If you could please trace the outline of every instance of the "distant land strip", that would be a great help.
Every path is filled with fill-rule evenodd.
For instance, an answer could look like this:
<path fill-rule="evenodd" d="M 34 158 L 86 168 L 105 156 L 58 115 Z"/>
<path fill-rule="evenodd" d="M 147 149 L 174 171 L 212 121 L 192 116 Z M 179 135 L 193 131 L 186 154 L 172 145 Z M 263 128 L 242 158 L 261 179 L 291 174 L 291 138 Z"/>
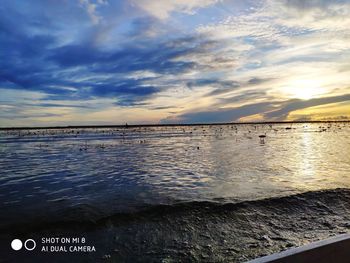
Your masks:
<path fill-rule="evenodd" d="M 46 129 L 81 129 L 88 128 L 86 129 L 97 128 L 131 128 L 154 127 L 171 127 L 194 126 L 214 126 L 237 125 L 256 125 L 267 124 L 265 125 L 274 124 L 285 124 L 322 123 L 350 123 L 350 120 L 315 120 L 313 121 L 278 121 L 256 122 L 235 122 L 213 123 L 195 123 L 191 124 L 187 123 L 167 124 L 135 124 L 113 125 L 78 125 L 56 126 L 41 126 L 35 127 L 31 126 L 25 127 L 0 127 L 0 130 L 30 130 L 34 129 L 36 130 L 41 129 L 39 130 Z"/>

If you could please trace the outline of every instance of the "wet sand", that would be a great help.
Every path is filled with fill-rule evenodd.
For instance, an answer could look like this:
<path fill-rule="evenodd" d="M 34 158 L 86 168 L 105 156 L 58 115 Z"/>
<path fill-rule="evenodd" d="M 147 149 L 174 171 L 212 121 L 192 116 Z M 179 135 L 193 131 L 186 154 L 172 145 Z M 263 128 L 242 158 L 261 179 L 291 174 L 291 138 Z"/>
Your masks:
<path fill-rule="evenodd" d="M 97 252 L 89 253 L 46 253 L 30 252 L 22 253 L 7 251 L 0 252 L 3 262 L 13 262 L 14 258 L 18 262 L 35 262 L 46 260 L 53 262 L 67 262 L 67 260 L 77 260 L 77 262 L 241 262 L 261 256 L 277 252 L 342 233 L 350 232 L 350 189 L 335 189 L 322 191 L 310 192 L 284 197 L 237 203 L 194 202 L 165 206 L 154 206 L 139 212 L 124 214 L 116 214 L 102 218 L 94 217 L 87 209 L 81 208 L 74 212 L 70 210 L 71 217 L 63 221 L 50 222 L 40 219 L 19 225 L 8 225 L 1 228 L 0 242 L 2 247 L 6 247 L 5 243 L 9 244 L 15 233 L 17 237 L 28 238 L 39 240 L 43 237 L 70 236 L 82 236 L 86 238 L 88 244 L 95 246 Z"/>

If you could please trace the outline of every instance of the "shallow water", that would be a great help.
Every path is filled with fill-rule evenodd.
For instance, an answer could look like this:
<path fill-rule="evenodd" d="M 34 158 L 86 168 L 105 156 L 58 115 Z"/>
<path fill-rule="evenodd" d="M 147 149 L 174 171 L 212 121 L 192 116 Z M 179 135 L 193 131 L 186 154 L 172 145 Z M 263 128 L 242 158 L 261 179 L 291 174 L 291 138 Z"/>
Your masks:
<path fill-rule="evenodd" d="M 39 218 L 50 221 L 59 218 L 75 218 L 83 215 L 87 218 L 98 218 L 117 213 L 133 211 L 156 205 L 196 201 L 235 202 L 288 195 L 313 190 L 350 187 L 350 123 L 313 123 L 311 124 L 283 124 L 188 126 L 166 127 L 95 128 L 77 129 L 21 130 L 0 131 L 0 206 L 1 212 L 0 221 L 3 226 L 10 222 Z M 262 142 L 258 135 L 266 135 Z"/>

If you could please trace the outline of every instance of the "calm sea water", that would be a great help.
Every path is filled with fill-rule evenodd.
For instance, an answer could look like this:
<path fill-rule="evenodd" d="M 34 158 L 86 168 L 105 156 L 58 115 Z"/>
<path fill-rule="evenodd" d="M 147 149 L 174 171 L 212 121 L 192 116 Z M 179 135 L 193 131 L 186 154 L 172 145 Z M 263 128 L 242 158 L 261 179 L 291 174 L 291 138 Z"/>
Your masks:
<path fill-rule="evenodd" d="M 350 187 L 350 123 L 314 123 L 313 124 L 237 125 L 119 128 L 63 129 L 41 130 L 20 130 L 0 131 L 0 222 L 4 224 L 18 220 L 38 217 L 51 219 L 62 216 L 71 217 L 84 215 L 98 217 L 120 212 L 128 212 L 159 204 L 171 204 L 179 202 L 196 201 L 236 202 L 248 200 L 288 195 L 305 191 L 343 187 Z M 258 135 L 266 135 L 263 141 Z"/>

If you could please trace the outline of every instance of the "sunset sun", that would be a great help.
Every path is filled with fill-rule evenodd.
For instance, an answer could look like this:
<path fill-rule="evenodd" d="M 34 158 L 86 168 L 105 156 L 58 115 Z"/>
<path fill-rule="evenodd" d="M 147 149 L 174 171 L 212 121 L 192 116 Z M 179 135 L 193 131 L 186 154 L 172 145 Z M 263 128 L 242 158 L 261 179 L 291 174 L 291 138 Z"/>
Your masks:
<path fill-rule="evenodd" d="M 286 89 L 286 93 L 293 98 L 295 98 L 303 100 L 307 100 L 319 97 L 321 95 L 324 93 L 324 89 L 321 82 L 317 80 L 313 79 L 299 79 L 291 82 L 291 83 Z"/>

